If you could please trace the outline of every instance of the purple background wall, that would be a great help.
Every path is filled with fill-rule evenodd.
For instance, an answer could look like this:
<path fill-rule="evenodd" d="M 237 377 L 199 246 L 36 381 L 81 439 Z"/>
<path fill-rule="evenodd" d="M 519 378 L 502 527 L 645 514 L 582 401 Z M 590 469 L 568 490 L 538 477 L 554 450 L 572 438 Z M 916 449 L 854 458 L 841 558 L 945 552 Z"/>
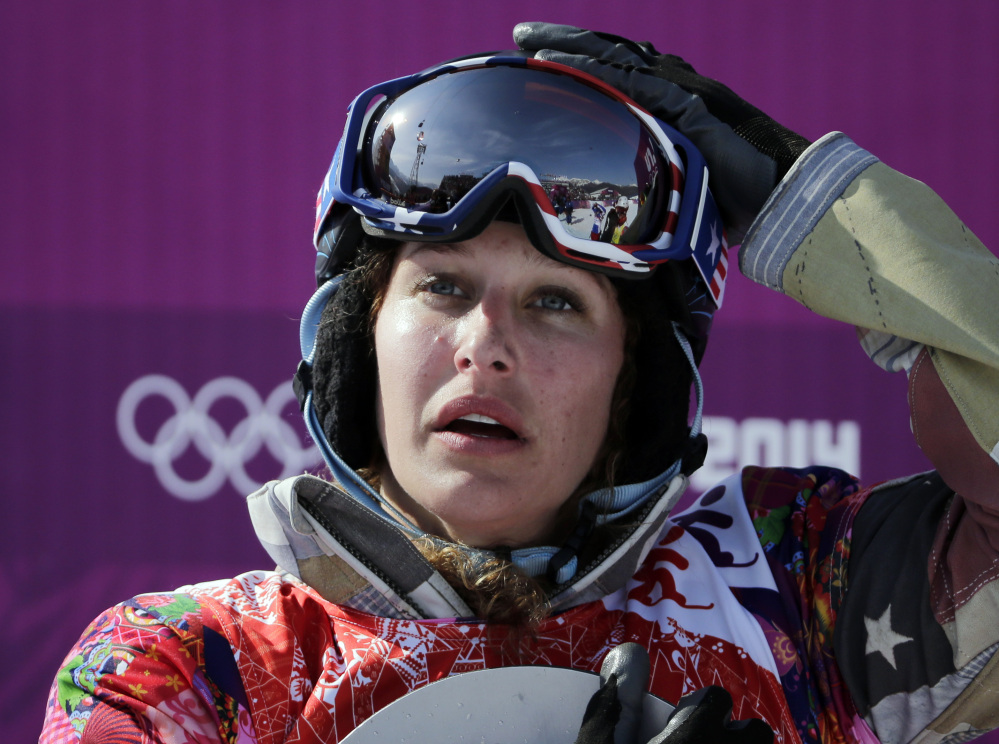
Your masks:
<path fill-rule="evenodd" d="M 989 246 L 999 245 L 993 212 L 999 200 L 995 123 L 999 117 L 999 5 L 980 0 L 842 0 L 836 3 L 766 2 L 525 2 L 194 2 L 152 3 L 111 0 L 98 4 L 44 1 L 0 6 L 0 473 L 5 505 L 0 527 L 0 725 L 5 741 L 32 740 L 40 727 L 47 687 L 71 642 L 102 608 L 134 594 L 269 566 L 250 529 L 237 485 L 277 476 L 291 455 L 262 453 L 249 458 L 246 477 L 221 472 L 222 485 L 194 501 L 174 495 L 168 475 L 130 453 L 116 420 L 120 399 L 133 382 L 148 375 L 169 376 L 191 396 L 218 378 L 236 377 L 263 399 L 290 378 L 298 357 L 296 319 L 312 288 L 310 235 L 315 195 L 341 129 L 345 104 L 364 86 L 462 53 L 508 47 L 511 26 L 522 19 L 560 20 L 654 41 L 723 80 L 783 123 L 811 138 L 839 128 L 890 165 L 932 185 Z M 870 369 L 848 330 L 816 317 L 794 304 L 734 276 L 705 365 L 708 410 L 720 438 L 711 472 L 719 474 L 745 460 L 846 459 L 868 481 L 926 467 L 909 439 L 902 379 Z M 151 442 L 173 412 L 164 399 L 152 396 L 136 407 L 136 434 Z M 236 440 L 246 413 L 233 398 L 222 398 L 208 411 Z M 209 464 L 191 446 L 169 465 L 190 481 L 210 473 Z M 293 405 L 286 405 L 279 420 L 298 427 Z M 831 447 L 812 444 L 831 425 Z M 250 451 L 236 446 L 235 463 Z"/>

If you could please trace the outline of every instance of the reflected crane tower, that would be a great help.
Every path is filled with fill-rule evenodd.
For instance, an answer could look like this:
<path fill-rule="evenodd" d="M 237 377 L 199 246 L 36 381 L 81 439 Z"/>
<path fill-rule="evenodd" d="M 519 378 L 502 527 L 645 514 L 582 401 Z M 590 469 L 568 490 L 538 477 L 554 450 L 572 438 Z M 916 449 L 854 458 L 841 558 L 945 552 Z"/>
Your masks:
<path fill-rule="evenodd" d="M 417 153 L 410 172 L 411 191 L 415 192 L 418 187 L 418 175 L 422 159 L 426 149 L 426 145 L 423 141 L 424 137 L 424 132 L 422 128 L 424 123 L 422 120 L 418 125 L 419 132 L 416 138 L 418 142 Z"/>

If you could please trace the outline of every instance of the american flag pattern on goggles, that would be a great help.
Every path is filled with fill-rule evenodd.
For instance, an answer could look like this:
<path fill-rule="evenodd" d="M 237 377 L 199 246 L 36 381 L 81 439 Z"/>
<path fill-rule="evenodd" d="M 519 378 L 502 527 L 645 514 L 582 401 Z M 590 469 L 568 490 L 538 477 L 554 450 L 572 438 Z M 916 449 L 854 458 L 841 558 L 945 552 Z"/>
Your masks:
<path fill-rule="evenodd" d="M 522 57 L 503 55 L 465 59 L 374 86 L 360 94 L 349 107 L 345 130 L 317 200 L 316 235 L 336 208 L 350 208 L 360 216 L 366 232 L 420 241 L 449 242 L 465 239 L 471 224 L 481 225 L 483 214 L 512 193 L 528 206 L 525 227 L 538 249 L 560 261 L 616 276 L 642 278 L 664 261 L 694 259 L 716 305 L 720 305 L 728 261 L 722 223 L 708 186 L 708 172 L 702 156 L 684 136 L 596 78 L 558 64 Z"/>

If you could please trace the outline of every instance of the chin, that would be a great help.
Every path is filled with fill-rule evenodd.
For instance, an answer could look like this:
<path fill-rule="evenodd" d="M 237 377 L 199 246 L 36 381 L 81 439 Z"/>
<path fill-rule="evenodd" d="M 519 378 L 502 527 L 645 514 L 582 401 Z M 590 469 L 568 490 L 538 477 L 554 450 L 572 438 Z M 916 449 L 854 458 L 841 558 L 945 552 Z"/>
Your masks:
<path fill-rule="evenodd" d="M 548 498 L 526 479 L 511 480 L 504 474 L 469 473 L 465 470 L 443 469 L 419 479 L 398 484 L 410 508 L 404 509 L 420 528 L 431 534 L 477 548 L 514 547 L 549 544 L 546 539 L 557 531 L 564 517 L 564 499 Z M 549 502 L 550 508 L 544 508 L 544 502 Z"/>
<path fill-rule="evenodd" d="M 427 511 L 434 528 L 427 532 L 434 532 L 445 538 L 476 548 L 517 547 L 530 544 L 535 537 L 548 531 L 538 529 L 539 522 L 548 521 L 540 516 L 525 515 L 515 522 L 510 521 L 512 514 L 523 513 L 515 506 L 511 506 L 511 500 L 496 501 L 478 498 L 473 501 L 463 500 L 460 495 L 453 498 L 462 501 L 456 505 L 450 498 L 446 504 L 431 505 Z"/>

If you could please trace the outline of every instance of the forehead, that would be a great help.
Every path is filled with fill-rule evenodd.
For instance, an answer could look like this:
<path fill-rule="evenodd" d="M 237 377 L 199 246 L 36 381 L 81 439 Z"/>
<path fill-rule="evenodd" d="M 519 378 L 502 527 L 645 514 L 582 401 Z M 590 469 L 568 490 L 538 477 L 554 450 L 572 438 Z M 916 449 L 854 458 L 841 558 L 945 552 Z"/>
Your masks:
<path fill-rule="evenodd" d="M 480 235 L 465 241 L 450 243 L 404 242 L 396 254 L 395 263 L 408 259 L 419 261 L 424 256 L 458 257 L 462 261 L 481 262 L 486 265 L 509 258 L 515 261 L 522 261 L 525 269 L 546 276 L 546 281 L 552 279 L 597 287 L 616 301 L 617 291 L 613 283 L 605 275 L 555 260 L 537 250 L 529 240 L 520 224 L 495 220 Z"/>

